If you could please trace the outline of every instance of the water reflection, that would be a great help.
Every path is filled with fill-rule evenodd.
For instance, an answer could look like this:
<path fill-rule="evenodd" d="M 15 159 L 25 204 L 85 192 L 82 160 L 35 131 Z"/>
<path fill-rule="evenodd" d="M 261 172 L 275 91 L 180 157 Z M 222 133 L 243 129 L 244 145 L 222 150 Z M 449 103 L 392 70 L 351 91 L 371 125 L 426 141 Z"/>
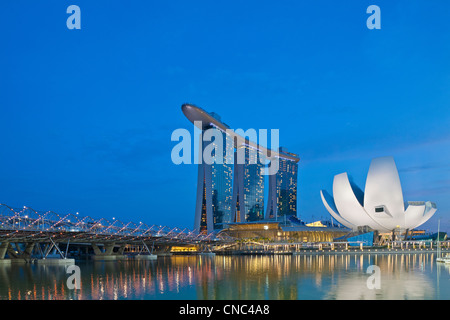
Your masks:
<path fill-rule="evenodd" d="M 68 276 L 64 266 L 20 265 L 0 266 L 0 299 L 19 300 L 60 299 L 92 299 L 96 300 L 135 299 L 325 299 L 450 299 L 450 265 L 436 264 L 434 254 L 361 255 L 354 254 L 297 256 L 184 256 L 162 257 L 155 261 L 76 262 L 81 271 L 81 290 L 68 290 L 66 283 Z M 367 287 L 367 280 L 370 275 L 366 271 L 369 265 L 377 265 L 380 269 L 381 288 L 374 290 Z"/>

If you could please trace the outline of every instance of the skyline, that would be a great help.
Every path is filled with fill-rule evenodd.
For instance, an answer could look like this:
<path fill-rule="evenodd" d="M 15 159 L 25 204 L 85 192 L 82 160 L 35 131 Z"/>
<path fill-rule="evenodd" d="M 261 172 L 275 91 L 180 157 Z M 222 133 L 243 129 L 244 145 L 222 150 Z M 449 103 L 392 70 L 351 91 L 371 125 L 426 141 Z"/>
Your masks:
<path fill-rule="evenodd" d="M 437 230 L 437 219 L 441 217 L 441 230 L 450 231 L 450 65 L 450 26 L 446 24 L 450 7 L 446 1 L 427 2 L 350 1 L 340 6 L 330 1 L 320 1 L 313 4 L 290 1 L 275 5 L 268 1 L 213 3 L 207 1 L 133 4 L 127 6 L 118 1 L 100 2 L 77 1 L 82 17 L 81 30 L 67 30 L 66 23 L 68 2 L 48 1 L 44 3 L 29 2 L 25 5 L 8 2 L 0 4 L 0 25 L 3 37 L 0 64 L 0 103 L 3 121 L 0 202 L 15 207 L 29 206 L 37 210 L 69 213 L 171 226 L 194 228 L 197 165 L 174 165 L 169 157 L 175 143 L 170 141 L 172 131 L 182 127 L 193 133 L 193 126 L 179 109 L 186 101 L 218 115 L 233 129 L 280 129 L 280 145 L 299 155 L 297 216 L 307 222 L 331 217 L 321 202 L 320 189 L 330 190 L 333 176 L 347 171 L 359 186 L 364 187 L 370 159 L 381 156 L 393 156 L 397 165 L 405 199 L 434 201 L 438 211 L 422 228 Z M 381 30 L 368 30 L 366 8 L 372 4 L 380 5 L 382 18 Z"/>

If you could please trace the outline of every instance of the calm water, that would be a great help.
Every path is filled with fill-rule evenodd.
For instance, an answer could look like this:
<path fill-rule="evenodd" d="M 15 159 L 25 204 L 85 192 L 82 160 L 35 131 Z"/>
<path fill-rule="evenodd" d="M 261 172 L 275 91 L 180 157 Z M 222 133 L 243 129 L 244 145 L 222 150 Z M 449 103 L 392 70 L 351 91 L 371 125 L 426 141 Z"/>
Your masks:
<path fill-rule="evenodd" d="M 439 264 L 435 262 L 436 254 L 422 254 L 372 255 L 357 255 L 353 254 L 339 255 L 307 256 L 183 256 L 161 257 L 154 261 L 123 261 L 107 262 L 77 261 L 81 274 L 81 290 L 69 290 L 66 284 L 68 276 L 64 266 L 20 265 L 0 266 L 0 299 L 108 299 L 281 299 L 450 299 L 450 265 Z M 368 289 L 367 280 L 371 274 L 366 273 L 368 265 L 377 265 L 380 269 L 380 289 Z"/>

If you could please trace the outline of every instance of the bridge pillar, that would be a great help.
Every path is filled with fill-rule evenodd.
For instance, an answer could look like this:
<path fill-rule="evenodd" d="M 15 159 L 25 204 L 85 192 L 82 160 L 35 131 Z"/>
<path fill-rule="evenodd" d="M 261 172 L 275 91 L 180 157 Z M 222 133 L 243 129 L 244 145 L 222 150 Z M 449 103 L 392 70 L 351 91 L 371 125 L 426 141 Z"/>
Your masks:
<path fill-rule="evenodd" d="M 3 260 L 5 257 L 9 244 L 9 242 L 2 242 L 0 246 L 0 260 Z"/>
<path fill-rule="evenodd" d="M 43 251 L 40 244 L 36 243 L 37 251 L 41 254 L 41 258 L 35 260 L 35 263 L 41 265 L 75 265 L 75 259 L 67 258 L 68 243 L 66 249 L 66 253 L 63 252 L 59 247 L 58 243 L 54 242 L 50 237 L 51 244 L 46 244 Z M 31 255 L 33 249 L 35 245 L 28 247 L 23 252 L 30 252 Z M 48 256 L 53 250 L 53 253 L 58 253 L 60 257 Z"/>
<path fill-rule="evenodd" d="M 104 244 L 104 252 L 102 252 L 102 251 L 96 243 L 91 243 L 91 245 L 94 251 L 94 255 L 92 257 L 93 260 L 101 261 L 110 261 L 122 259 L 125 259 L 126 257 L 127 256 L 123 255 L 123 251 L 125 247 L 125 245 L 121 246 L 120 247 L 118 252 L 114 252 L 115 243 L 108 243 Z"/>
<path fill-rule="evenodd" d="M 34 242 L 26 243 L 24 250 L 21 250 L 19 243 L 15 243 L 15 250 L 10 242 L 6 242 L 2 243 L 0 251 L 7 251 L 4 253 L 7 253 L 10 258 L 11 259 L 15 261 L 13 262 L 30 262 L 31 257 L 35 244 Z"/>
<path fill-rule="evenodd" d="M 115 245 L 115 243 L 108 243 L 104 244 L 105 251 L 104 252 L 105 255 L 112 255 Z"/>
<path fill-rule="evenodd" d="M 8 256 L 12 259 L 17 259 L 19 256 L 18 252 L 15 251 L 11 243 L 8 243 L 7 246 L 7 252 Z"/>
<path fill-rule="evenodd" d="M 34 242 L 30 243 L 27 243 L 25 248 L 23 252 L 22 253 L 22 257 L 26 259 L 32 258 L 31 257 L 32 253 L 36 243 Z"/>
<path fill-rule="evenodd" d="M 127 244 L 121 244 L 117 251 L 118 256 L 119 255 L 123 255 L 126 245 Z"/>
<path fill-rule="evenodd" d="M 143 245 L 140 252 L 139 251 L 138 255 L 134 256 L 135 259 L 140 260 L 153 260 L 157 259 L 157 255 L 152 253 L 153 249 L 153 247 L 151 251 L 145 242 L 141 242 L 143 243 Z M 144 254 L 141 254 L 142 253 Z"/>
<path fill-rule="evenodd" d="M 9 242 L 2 242 L 0 245 L 0 265 L 8 265 L 11 263 L 11 259 L 5 259 L 5 257 L 7 250 L 9 246 Z"/>
<path fill-rule="evenodd" d="M 102 252 L 98 246 L 97 244 L 93 243 L 91 245 L 93 249 L 95 255 L 101 255 L 102 253 Z"/>

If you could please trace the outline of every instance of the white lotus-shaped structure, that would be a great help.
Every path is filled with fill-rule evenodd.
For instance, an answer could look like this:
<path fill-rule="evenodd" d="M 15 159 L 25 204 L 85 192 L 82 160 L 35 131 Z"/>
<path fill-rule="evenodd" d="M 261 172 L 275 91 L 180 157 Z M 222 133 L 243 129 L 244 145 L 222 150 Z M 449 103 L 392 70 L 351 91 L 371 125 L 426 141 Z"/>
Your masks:
<path fill-rule="evenodd" d="M 349 180 L 347 173 L 342 173 L 335 176 L 333 183 L 333 198 L 330 194 L 323 190 L 319 191 L 324 205 L 333 218 L 343 225 L 354 230 L 362 226 L 368 226 L 374 230 L 385 232 L 396 230 L 410 230 L 416 228 L 426 222 L 436 211 L 436 205 L 431 202 L 420 201 L 404 203 L 401 185 L 396 165 L 392 157 L 380 157 L 372 160 L 366 180 L 365 192 L 358 188 L 354 183 Z"/>

